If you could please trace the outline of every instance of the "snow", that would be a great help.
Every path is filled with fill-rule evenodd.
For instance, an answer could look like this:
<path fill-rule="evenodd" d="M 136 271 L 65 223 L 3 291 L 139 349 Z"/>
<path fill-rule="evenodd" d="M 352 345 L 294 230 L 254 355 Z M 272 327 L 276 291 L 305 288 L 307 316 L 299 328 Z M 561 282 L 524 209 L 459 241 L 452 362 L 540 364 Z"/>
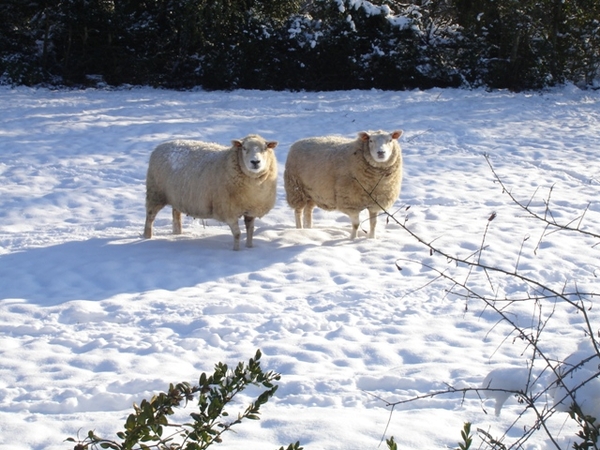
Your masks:
<path fill-rule="evenodd" d="M 0 450 L 73 448 L 64 438 L 86 435 L 88 430 L 113 439 L 135 403 L 167 389 L 169 383 L 196 382 L 201 372 L 211 372 L 218 360 L 233 365 L 263 351 L 262 367 L 283 374 L 275 397 L 263 408 L 262 421 L 247 423 L 225 437 L 219 448 L 272 449 L 299 440 L 306 449 L 378 448 L 383 435 L 394 436 L 400 448 L 454 448 L 465 421 L 509 442 L 520 437 L 533 415 L 512 397 L 504 399 L 499 416 L 487 412 L 498 404 L 473 393 L 435 396 L 405 403 L 409 399 L 449 388 L 479 388 L 490 373 L 503 374 L 509 385 L 520 386 L 532 350 L 495 311 L 438 276 L 440 272 L 470 284 L 495 299 L 523 329 L 539 332 L 539 346 L 556 361 L 563 361 L 586 341 L 585 318 L 570 305 L 550 299 L 502 304 L 500 300 L 536 294 L 518 279 L 471 271 L 430 251 L 393 220 L 378 219 L 378 239 L 349 241 L 350 222 L 342 213 L 316 211 L 313 230 L 297 230 L 283 190 L 283 169 L 289 145 L 301 138 L 332 133 L 351 137 L 361 130 L 402 130 L 405 175 L 401 196 L 391 212 L 408 229 L 449 254 L 465 258 L 486 246 L 479 256 L 484 263 L 529 276 L 558 291 L 598 292 L 600 244 L 591 236 L 549 231 L 512 203 L 495 180 L 484 154 L 513 194 L 543 215 L 548 198 L 554 219 L 598 234 L 600 221 L 598 137 L 600 133 L 600 93 L 568 86 L 543 93 L 488 92 L 481 90 L 302 92 L 176 92 L 149 89 L 64 91 L 0 87 Z M 144 220 L 144 180 L 149 154 L 158 143 L 174 139 L 198 139 L 225 145 L 252 132 L 278 142 L 279 186 L 276 208 L 256 222 L 255 247 L 233 252 L 227 225 L 185 218 L 183 236 L 172 236 L 169 208 L 158 214 L 153 240 L 141 239 Z M 562 448 L 570 448 L 576 430 L 564 412 L 551 417 L 549 424 Z M 537 431 L 524 448 L 551 448 L 547 437 Z M 597 331 L 600 318 L 593 299 L 584 298 L 589 319 Z M 590 384 L 589 395 L 598 395 L 597 384 Z M 586 365 L 575 376 L 593 369 Z"/>
<path fill-rule="evenodd" d="M 382 16 L 392 24 L 395 28 L 404 28 L 409 27 L 412 23 L 410 18 L 400 15 L 394 15 L 393 12 L 388 5 L 375 5 L 369 1 L 361 0 L 337 0 L 338 10 L 342 13 L 346 12 L 348 8 L 349 11 L 362 9 L 365 14 L 369 17 L 378 16 Z M 352 31 L 357 31 L 351 14 L 346 16 L 346 21 L 350 23 Z"/>
<path fill-rule="evenodd" d="M 596 418 L 600 417 L 600 384 L 600 380 L 596 375 L 600 367 L 600 358 L 595 350 L 589 341 L 583 341 L 575 352 L 567 357 L 559 368 L 558 372 L 561 377 L 561 381 L 556 381 L 556 376 L 551 380 L 556 383 L 553 393 L 553 400 L 559 411 L 568 411 L 574 398 L 584 414 Z"/>
<path fill-rule="evenodd" d="M 517 367 L 501 367 L 492 370 L 486 377 L 483 382 L 481 388 L 488 390 L 486 396 L 495 400 L 495 415 L 499 416 L 505 402 L 512 396 L 514 392 L 520 392 L 525 393 L 530 391 L 529 386 L 529 382 L 531 374 L 527 368 Z"/>

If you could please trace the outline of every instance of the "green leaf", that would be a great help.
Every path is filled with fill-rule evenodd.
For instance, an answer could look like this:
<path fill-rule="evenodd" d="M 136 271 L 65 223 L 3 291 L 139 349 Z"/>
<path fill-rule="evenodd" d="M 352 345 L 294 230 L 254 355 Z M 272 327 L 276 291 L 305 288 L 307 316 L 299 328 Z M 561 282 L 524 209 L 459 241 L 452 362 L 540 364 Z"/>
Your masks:
<path fill-rule="evenodd" d="M 115 444 L 104 442 L 106 443 L 100 443 L 100 447 L 106 449 L 118 450 L 122 450 L 122 447 L 119 446 Z"/>
<path fill-rule="evenodd" d="M 388 439 L 386 439 L 386 442 L 389 450 L 397 450 L 397 445 L 395 441 L 393 436 L 392 436 Z"/>
<path fill-rule="evenodd" d="M 123 430 L 115 434 L 123 441 L 121 445 L 111 441 L 106 441 L 89 432 L 86 448 L 91 444 L 95 444 L 102 448 L 117 450 L 146 450 L 162 448 L 170 448 L 182 450 L 206 450 L 211 444 L 222 442 L 222 434 L 245 419 L 260 420 L 260 406 L 268 402 L 278 388 L 272 381 L 280 379 L 280 375 L 273 372 L 264 373 L 259 364 L 262 353 L 258 349 L 254 358 L 249 360 L 247 364 L 240 362 L 231 371 L 228 365 L 221 362 L 217 363 L 213 375 L 202 373 L 199 378 L 199 386 L 193 386 L 186 382 L 175 384 L 171 383 L 167 392 L 156 393 L 150 400 L 144 399 L 138 404 L 133 404 L 133 413 L 127 416 Z M 230 414 L 224 409 L 236 399 L 237 394 L 252 386 L 262 386 L 268 390 L 259 394 L 256 399 L 247 406 L 243 414 L 238 414 L 237 419 L 230 422 L 223 421 Z M 193 422 L 177 425 L 170 425 L 168 417 L 174 413 L 174 408 L 193 399 L 198 392 L 198 410 L 189 414 Z M 166 426 L 177 428 L 166 440 L 161 440 Z M 287 450 L 302 450 L 298 442 L 288 445 Z M 175 439 L 183 439 L 183 444 L 178 444 Z M 67 442 L 77 442 L 72 437 Z"/>

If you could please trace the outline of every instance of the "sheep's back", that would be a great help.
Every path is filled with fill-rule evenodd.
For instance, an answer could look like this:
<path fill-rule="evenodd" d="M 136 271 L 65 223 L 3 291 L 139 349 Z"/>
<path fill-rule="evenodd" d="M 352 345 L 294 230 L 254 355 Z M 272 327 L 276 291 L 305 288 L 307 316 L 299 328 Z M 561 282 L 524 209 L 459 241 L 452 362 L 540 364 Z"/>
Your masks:
<path fill-rule="evenodd" d="M 325 189 L 330 188 L 334 185 L 336 180 L 341 174 L 337 174 L 340 167 L 344 167 L 348 158 L 352 153 L 351 145 L 352 141 L 335 137 L 330 136 L 326 137 L 318 137 L 302 139 L 294 143 L 291 147 L 286 160 L 286 171 L 299 182 L 306 186 L 321 186 L 321 189 Z"/>
<path fill-rule="evenodd" d="M 206 218 L 213 217 L 215 204 L 219 193 L 218 187 L 222 184 L 223 172 L 228 155 L 227 147 L 216 144 L 205 143 L 194 141 L 173 141 L 159 145 L 151 155 L 147 179 L 148 189 L 160 191 L 170 205 L 186 214 L 196 217 Z"/>

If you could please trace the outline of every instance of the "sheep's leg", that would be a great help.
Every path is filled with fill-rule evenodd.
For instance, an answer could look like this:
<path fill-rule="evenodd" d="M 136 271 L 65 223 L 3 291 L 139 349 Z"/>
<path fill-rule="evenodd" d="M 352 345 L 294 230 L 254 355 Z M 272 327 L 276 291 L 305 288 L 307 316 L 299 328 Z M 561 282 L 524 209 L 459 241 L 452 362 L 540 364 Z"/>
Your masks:
<path fill-rule="evenodd" d="M 182 215 L 181 211 L 177 210 L 176 208 L 172 208 L 173 226 L 173 234 L 177 235 L 182 234 Z"/>
<path fill-rule="evenodd" d="M 355 212 L 351 213 L 348 213 L 348 217 L 349 216 L 351 220 L 352 228 L 350 239 L 355 239 L 357 236 L 357 234 L 359 226 L 359 212 Z"/>
<path fill-rule="evenodd" d="M 315 204 L 311 201 L 309 202 L 308 202 L 304 209 L 304 228 L 312 228 L 312 224 L 313 210 L 315 206 Z"/>
<path fill-rule="evenodd" d="M 369 210 L 370 231 L 368 235 L 368 238 L 375 238 L 375 231 L 377 220 L 378 210 Z"/>
<path fill-rule="evenodd" d="M 237 218 L 236 220 L 228 224 L 230 228 L 233 235 L 234 241 L 233 250 L 237 251 L 239 248 L 241 233 L 238 222 Z"/>
<path fill-rule="evenodd" d="M 250 248 L 253 247 L 253 242 L 254 224 L 255 218 L 253 217 L 248 216 L 244 215 L 244 221 L 246 229 L 247 234 L 246 241 L 246 247 Z"/>
<path fill-rule="evenodd" d="M 146 204 L 146 218 L 143 237 L 147 239 L 152 238 L 152 229 L 154 221 L 158 213 L 165 205 L 150 205 Z"/>
<path fill-rule="evenodd" d="M 299 229 L 303 228 L 302 219 L 302 215 L 303 209 L 298 208 L 300 209 L 294 209 L 295 218 L 296 228 Z"/>

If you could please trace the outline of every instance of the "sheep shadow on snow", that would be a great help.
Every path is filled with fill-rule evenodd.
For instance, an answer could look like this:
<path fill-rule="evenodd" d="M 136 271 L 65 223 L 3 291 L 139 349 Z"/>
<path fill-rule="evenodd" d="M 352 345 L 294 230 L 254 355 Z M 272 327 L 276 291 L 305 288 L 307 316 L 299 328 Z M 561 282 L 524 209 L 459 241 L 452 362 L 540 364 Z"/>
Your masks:
<path fill-rule="evenodd" d="M 278 245 L 260 237 L 255 248 L 233 251 L 231 247 L 231 235 L 223 233 L 218 235 L 197 237 L 191 235 L 160 237 L 150 240 L 135 238 L 95 238 L 83 241 L 74 241 L 43 248 L 33 248 L 0 256 L 0 300 L 11 299 L 21 299 L 44 306 L 51 306 L 74 300 L 87 300 L 98 301 L 120 294 L 136 293 L 159 289 L 173 291 L 237 274 L 263 270 L 275 263 L 289 260 L 306 249 L 307 245 L 298 245 L 282 248 L 273 248 Z"/>

